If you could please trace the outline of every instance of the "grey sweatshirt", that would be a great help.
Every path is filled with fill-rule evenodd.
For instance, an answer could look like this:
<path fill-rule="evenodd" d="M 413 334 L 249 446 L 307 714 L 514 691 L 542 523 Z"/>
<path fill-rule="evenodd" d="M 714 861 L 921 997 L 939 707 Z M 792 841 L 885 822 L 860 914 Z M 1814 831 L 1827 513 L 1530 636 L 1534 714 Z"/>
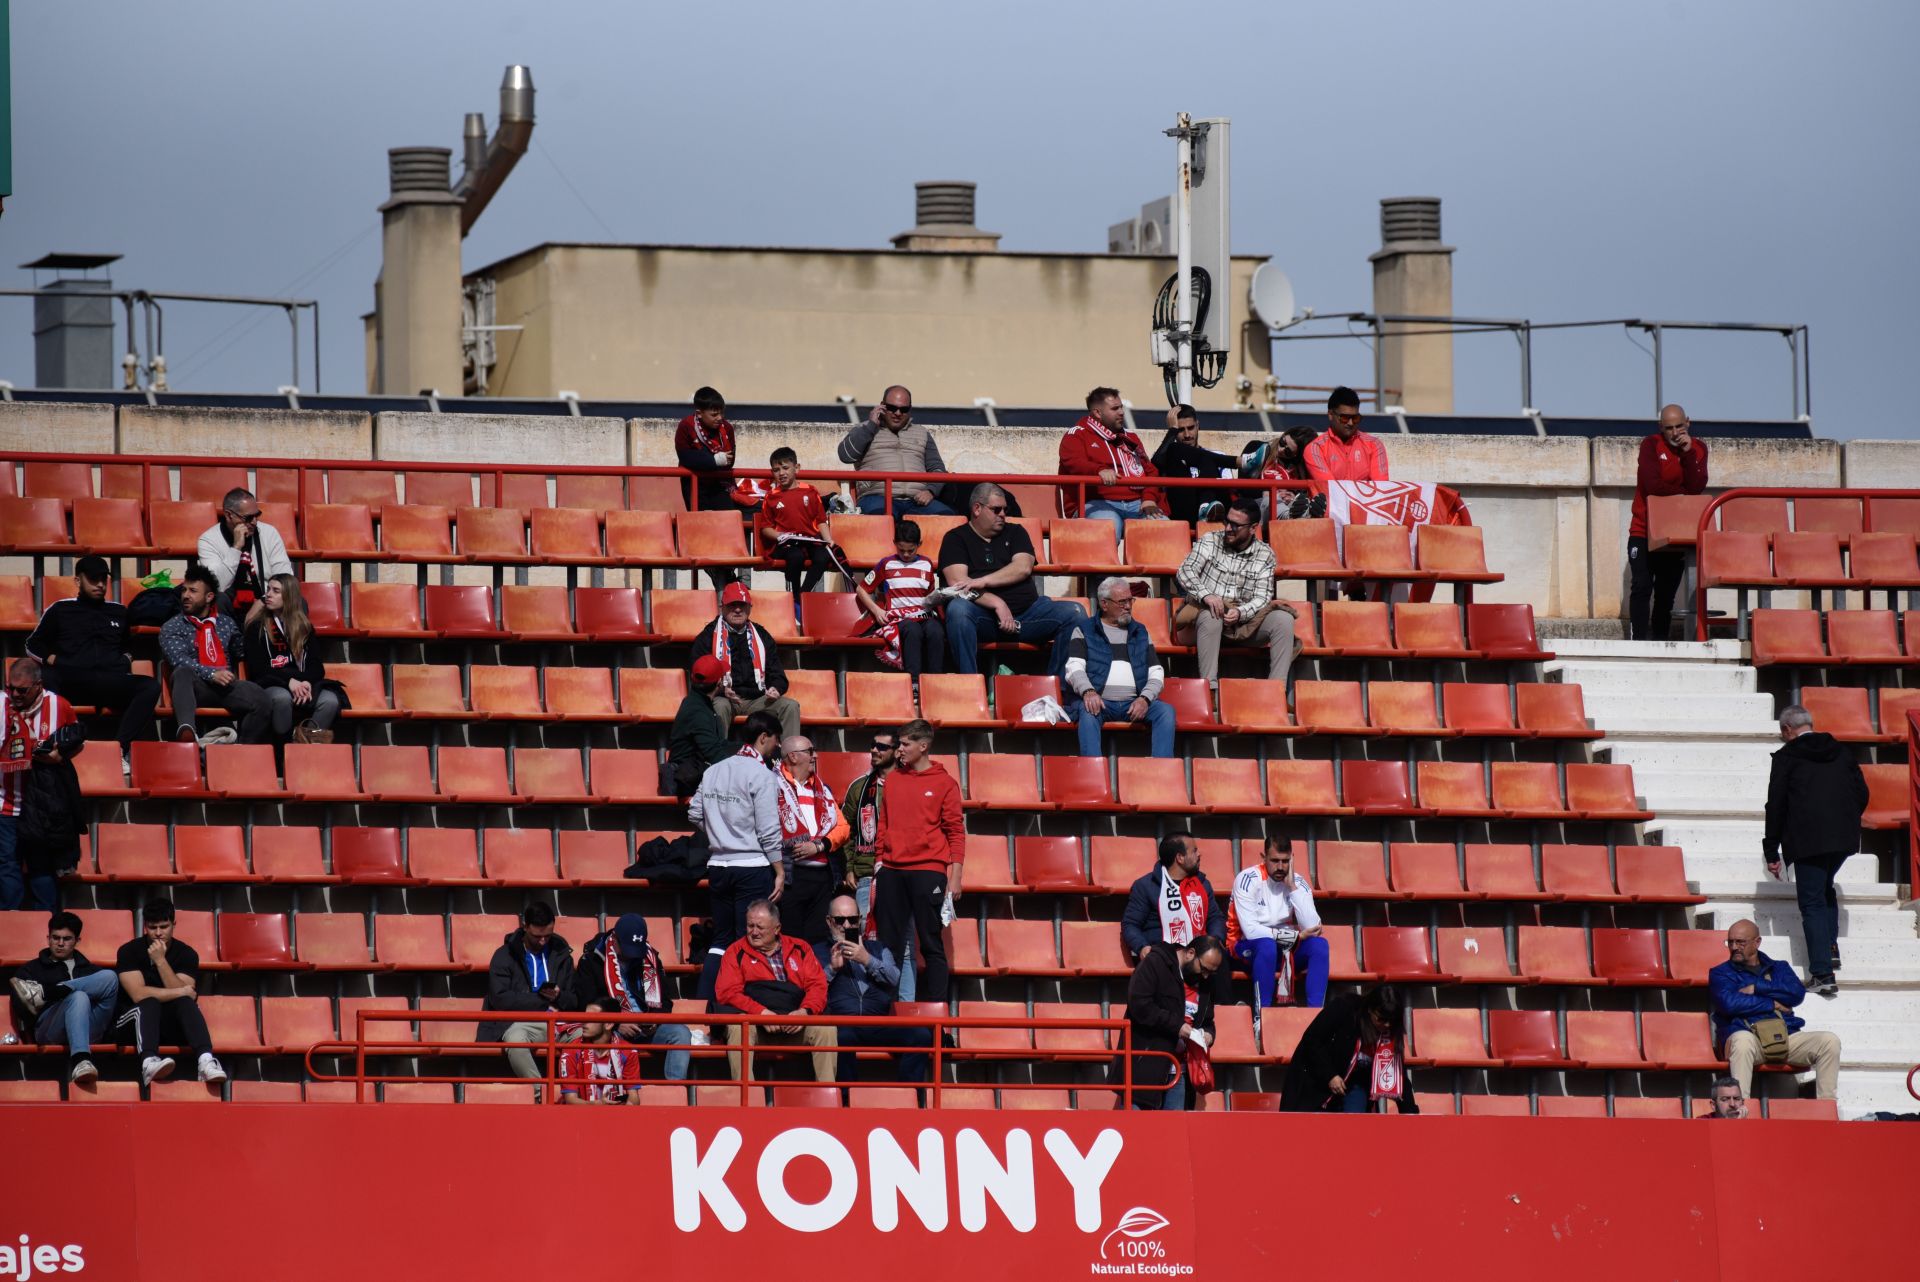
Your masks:
<path fill-rule="evenodd" d="M 773 772 L 757 754 L 734 753 L 706 770 L 688 808 L 690 819 L 704 829 L 710 848 L 709 866 L 750 867 L 763 863 L 778 867 L 782 860 L 781 827 L 778 815 L 778 784 Z"/>

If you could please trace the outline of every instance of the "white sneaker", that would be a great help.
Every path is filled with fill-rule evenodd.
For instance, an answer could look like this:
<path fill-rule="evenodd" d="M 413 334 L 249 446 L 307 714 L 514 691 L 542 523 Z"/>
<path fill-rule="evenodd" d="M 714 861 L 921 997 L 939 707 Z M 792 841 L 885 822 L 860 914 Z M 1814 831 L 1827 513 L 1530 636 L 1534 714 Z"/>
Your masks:
<path fill-rule="evenodd" d="M 198 1061 L 198 1080 L 207 1083 L 219 1083 L 227 1080 L 227 1074 L 220 1062 L 211 1054 L 202 1054 Z"/>
<path fill-rule="evenodd" d="M 73 1066 L 70 1072 L 69 1080 L 73 1083 L 91 1082 L 98 1077 L 97 1068 L 89 1058 L 80 1058 Z"/>
<path fill-rule="evenodd" d="M 170 1057 L 147 1056 L 142 1063 L 142 1085 L 151 1085 L 157 1081 L 164 1081 L 171 1077 L 175 1068 L 175 1061 Z"/>
<path fill-rule="evenodd" d="M 691 1045 L 698 1046 L 711 1046 L 710 1030 L 706 1025 L 692 1026 L 689 1031 Z"/>
<path fill-rule="evenodd" d="M 131 765 L 130 754 L 122 751 L 121 758 L 123 777 L 130 779 L 131 775 Z"/>
<path fill-rule="evenodd" d="M 30 1017 L 37 1017 L 45 1007 L 46 1001 L 43 986 L 36 981 L 22 977 L 14 977 L 10 983 L 16 996 Z"/>

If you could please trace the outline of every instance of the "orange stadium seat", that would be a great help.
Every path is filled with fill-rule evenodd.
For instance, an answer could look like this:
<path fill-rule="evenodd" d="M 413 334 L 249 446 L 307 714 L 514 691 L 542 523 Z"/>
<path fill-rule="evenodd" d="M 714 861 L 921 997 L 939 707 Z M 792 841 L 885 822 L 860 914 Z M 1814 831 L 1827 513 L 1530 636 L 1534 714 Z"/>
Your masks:
<path fill-rule="evenodd" d="M 1484 1095 L 1463 1095 L 1460 1101 L 1459 1114 L 1463 1116 L 1532 1116 L 1530 1100 L 1524 1096 Z"/>
<path fill-rule="evenodd" d="M 1793 587 L 1813 589 L 1851 586 L 1851 580 L 1842 566 L 1840 536 L 1832 531 L 1778 533 L 1773 536 L 1774 574 Z"/>
<path fill-rule="evenodd" d="M 1054 933 L 1054 924 L 1050 918 L 1046 920 L 988 920 L 986 924 L 986 958 L 993 972 L 1002 975 L 1052 977 L 1067 973 L 1062 967 Z"/>
<path fill-rule="evenodd" d="M 1177 731 L 1217 732 L 1220 728 L 1213 711 L 1210 692 L 1205 680 L 1195 677 L 1168 677 L 1164 679 L 1160 700 L 1175 709 Z"/>
<path fill-rule="evenodd" d="M 1721 530 L 1756 533 L 1766 535 L 1787 531 L 1790 527 L 1787 498 L 1779 497 L 1746 496 L 1727 500 L 1720 508 Z"/>
<path fill-rule="evenodd" d="M 1019 836 L 1014 839 L 1014 879 L 1023 889 L 1043 893 L 1089 893 L 1096 889 L 1083 866 L 1082 844 L 1078 838 L 1069 836 Z"/>
<path fill-rule="evenodd" d="M 1491 818 L 1503 813 L 1488 804 L 1487 784 L 1482 766 L 1476 762 L 1453 762 L 1421 761 L 1416 764 L 1416 780 L 1420 805 L 1437 815 L 1452 818 Z"/>
<path fill-rule="evenodd" d="M 1157 865 L 1154 839 L 1143 837 L 1093 836 L 1089 844 L 1090 871 L 1093 880 L 1109 893 L 1127 893 L 1134 881 Z"/>
<path fill-rule="evenodd" d="M 1920 707 L 1920 688 L 1905 688 L 1883 687 L 1878 693 L 1877 714 L 1880 736 L 1884 741 L 1898 742 L 1908 738 L 1908 712 Z"/>
<path fill-rule="evenodd" d="M 394 709 L 404 717 L 428 719 L 468 719 L 473 715 L 468 708 L 465 694 L 462 690 L 460 668 L 451 665 L 395 664 L 392 669 Z"/>
<path fill-rule="evenodd" d="M 590 748 L 589 774 L 592 790 L 614 804 L 670 804 L 675 800 L 661 789 L 659 761 L 653 750 Z"/>
<path fill-rule="evenodd" d="M 995 716 L 989 706 L 984 678 L 978 674 L 944 674 L 926 673 L 921 678 L 921 715 L 938 727 L 957 729 L 996 729 L 1009 724 Z"/>
<path fill-rule="evenodd" d="M 253 840 L 253 868 L 255 879 L 276 884 L 326 884 L 337 880 L 324 867 L 320 829 L 312 827 L 286 826 L 276 828 L 255 830 Z"/>
<path fill-rule="evenodd" d="M 1532 983 L 1567 984 L 1590 984 L 1595 982 L 1588 955 L 1589 943 L 1587 932 L 1579 928 L 1540 927 L 1523 925 L 1518 928 L 1518 953 L 1519 973 Z"/>
<path fill-rule="evenodd" d="M 75 544 L 101 554 L 144 555 L 154 550 L 147 540 L 146 523 L 140 501 L 133 499 L 109 498 L 77 498 L 73 505 L 73 536 Z"/>
<path fill-rule="evenodd" d="M 1822 634 L 1820 615 L 1812 610 L 1755 609 L 1751 616 L 1751 637 L 1752 661 L 1757 666 L 1788 664 L 1824 665 L 1828 660 L 1827 648 Z"/>
<path fill-rule="evenodd" d="M 656 635 L 644 619 L 642 594 L 639 589 L 579 587 L 572 593 L 576 629 L 582 638 L 594 642 L 615 641 L 644 642 L 654 640 Z"/>
<path fill-rule="evenodd" d="M 1510 702 L 1509 689 L 1505 684 L 1445 682 L 1441 692 L 1445 726 L 1459 735 L 1513 737 L 1519 734 Z"/>
<path fill-rule="evenodd" d="M 1509 962 L 1504 931 L 1497 927 L 1487 928 L 1439 927 L 1436 937 L 1436 960 L 1439 969 L 1460 982 L 1508 985 L 1515 981 Z"/>
<path fill-rule="evenodd" d="M 1054 756 L 1042 758 L 1042 796 L 1051 804 L 1063 810 L 1113 810 L 1128 809 L 1117 802 L 1110 783 L 1107 759 L 1103 757 Z"/>
<path fill-rule="evenodd" d="M 1646 1060 L 1668 1070 L 1708 1070 L 1722 1067 L 1725 1061 L 1716 1054 L 1713 1046 L 1709 1018 L 1705 1012 L 1645 1011 L 1641 1018 L 1642 1047 Z"/>
<path fill-rule="evenodd" d="M 1435 577 L 1433 572 L 1414 568 L 1411 529 L 1403 525 L 1349 524 L 1344 531 L 1344 563 L 1352 573 L 1366 580 L 1407 581 L 1429 581 Z"/>
<path fill-rule="evenodd" d="M 1286 706 L 1284 691 L 1276 691 L 1272 683 L 1266 679 L 1222 678 L 1219 687 L 1220 719 L 1224 727 L 1244 733 L 1284 733 L 1294 730 L 1294 724 Z"/>
<path fill-rule="evenodd" d="M 1598 739 L 1604 732 L 1594 729 L 1586 716 L 1581 688 L 1578 684 L 1521 682 L 1513 687 L 1519 730 L 1534 738 Z"/>
<path fill-rule="evenodd" d="M 1390 882 L 1393 892 L 1402 898 L 1459 900 L 1470 898 L 1462 881 L 1458 853 L 1450 843 L 1414 842 L 1392 842 L 1388 849 Z"/>
<path fill-rule="evenodd" d="M 1307 760 L 1269 759 L 1266 768 L 1266 794 L 1270 809 L 1282 814 L 1341 815 L 1354 813 L 1353 808 L 1339 804 L 1334 784 L 1333 764 L 1325 760 Z"/>
<path fill-rule="evenodd" d="M 1398 649 L 1424 659 L 1461 659 L 1477 657 L 1478 652 L 1468 647 L 1464 635 L 1460 606 L 1450 604 L 1403 602 L 1393 606 L 1393 642 Z"/>
<path fill-rule="evenodd" d="M 806 592 L 801 595 L 802 631 L 809 639 L 821 644 L 839 647 L 879 647 L 880 641 L 870 633 L 875 624 L 851 592 Z"/>
<path fill-rule="evenodd" d="M 1579 762 L 1571 762 L 1566 767 L 1567 800 L 1569 809 L 1586 819 L 1640 822 L 1653 818 L 1652 813 L 1642 808 L 1635 793 L 1631 765 Z"/>
<path fill-rule="evenodd" d="M 1557 768 L 1551 763 L 1529 762 L 1493 762 L 1490 772 L 1493 805 L 1515 818 L 1536 819 L 1560 819 L 1569 817 Z"/>
<path fill-rule="evenodd" d="M 1917 558 L 1914 535 L 1902 533 L 1857 533 L 1851 539 L 1849 558 L 1849 575 L 1873 589 L 1902 589 L 1920 587 L 1920 562 Z"/>
<path fill-rule="evenodd" d="M 415 880 L 439 887 L 484 887 L 494 883 L 481 872 L 477 831 L 464 828 L 433 828 L 415 827 L 407 831 L 408 870 Z"/>
<path fill-rule="evenodd" d="M 1609 902 L 1624 898 L 1616 893 L 1609 867 L 1608 850 L 1603 846 L 1547 844 L 1541 847 L 1542 881 L 1546 894 L 1553 899 L 1587 902 Z"/>
<path fill-rule="evenodd" d="M 1125 559 L 1141 573 L 1157 575 L 1170 575 L 1175 572 L 1191 550 L 1193 530 L 1186 522 L 1174 520 L 1129 520 L 1125 521 Z"/>
<path fill-rule="evenodd" d="M 1391 636 L 1388 606 L 1382 602 L 1352 601 L 1328 601 L 1321 608 L 1321 637 L 1324 647 L 1338 657 L 1377 658 L 1407 657 L 1394 643 Z"/>
<path fill-rule="evenodd" d="M 1908 826 L 1910 810 L 1910 789 L 1907 764 L 1869 764 L 1861 767 L 1870 792 L 1867 807 L 1862 817 L 1862 827 L 1873 829 L 1903 830 Z"/>
<path fill-rule="evenodd" d="M 1464 848 L 1466 884 L 1470 892 L 1481 898 L 1500 900 L 1537 900 L 1544 897 L 1535 875 L 1532 850 L 1528 846 L 1512 844 L 1467 844 Z"/>
<path fill-rule="evenodd" d="M 460 508 L 474 505 L 474 479 L 471 473 L 460 471 L 419 471 L 407 470 L 402 475 L 406 504 Z M 492 502 L 492 476 L 482 476 L 480 484 L 484 502 Z"/>
<path fill-rule="evenodd" d="M 91 464 L 84 462 L 28 461 L 24 463 L 22 492 L 26 497 L 55 499 L 69 506 L 77 498 L 94 496 L 94 488 Z"/>
<path fill-rule="evenodd" d="M 358 630 L 372 636 L 402 639 L 425 639 L 431 635 L 422 625 L 419 588 L 415 584 L 362 582 L 350 585 L 349 596 L 352 624 Z"/>
<path fill-rule="evenodd" d="M 1376 842 L 1321 840 L 1315 847 L 1313 883 L 1316 895 L 1334 898 L 1389 899 L 1398 897 L 1387 882 L 1383 848 Z"/>
<path fill-rule="evenodd" d="M 132 744 L 130 752 L 132 785 L 148 794 L 187 797 L 205 797 L 207 790 L 201 775 L 200 749 L 192 742 L 164 741 L 140 741 Z"/>
<path fill-rule="evenodd" d="M 1631 1011 L 1599 1011 L 1569 1010 L 1566 1017 L 1567 1055 L 1589 1069 L 1639 1070 L 1649 1067 L 1640 1052 L 1639 1038 L 1634 1015 Z M 1547 1113 L 1547 1098 L 1541 1100 L 1543 1116 Z"/>
<path fill-rule="evenodd" d="M 513 787 L 515 792 L 528 800 L 547 804 L 584 805 L 605 804 L 607 798 L 589 790 L 584 778 L 582 756 L 577 748 L 541 748 L 515 747 L 513 755 Z"/>
<path fill-rule="evenodd" d="M 95 835 L 94 848 L 100 878 L 108 881 L 167 882 L 186 880 L 173 869 L 166 824 L 123 823 L 98 825 Z"/>
<path fill-rule="evenodd" d="M 1212 813 L 1262 813 L 1266 808 L 1258 762 L 1248 759 L 1196 758 L 1191 761 L 1194 802 Z"/>
<path fill-rule="evenodd" d="M 516 721 L 534 721 L 552 719 L 544 709 L 540 690 L 540 673 L 535 667 L 472 664 L 468 670 L 472 711 L 475 716 L 491 720 Z"/>
<path fill-rule="evenodd" d="M 246 850 L 247 832 L 239 825 L 180 825 L 174 831 L 175 868 L 180 875 L 196 882 L 248 882 L 255 879 L 248 863 Z M 274 829 L 261 827 L 253 829 L 257 840 Z"/>
<path fill-rule="evenodd" d="M 374 922 L 374 952 L 376 961 L 383 969 L 405 971 L 445 971 L 453 968 L 448 948 L 445 920 L 438 915 L 386 914 L 376 916 Z"/>
<path fill-rule="evenodd" d="M 672 568 L 691 564 L 690 559 L 679 552 L 674 534 L 672 513 L 662 510 L 636 510 L 632 511 L 607 511 L 604 522 L 606 555 L 610 561 L 631 566 Z"/>
<path fill-rule="evenodd" d="M 502 629 L 520 641 L 569 642 L 578 639 L 572 624 L 569 596 L 565 588 L 554 586 L 503 585 L 500 591 L 500 618 Z"/>
<path fill-rule="evenodd" d="M 1271 521 L 1268 526 L 1268 542 L 1276 556 L 1276 576 L 1283 579 L 1346 579 L 1350 574 L 1341 559 L 1334 524 L 1330 518 Z"/>
<path fill-rule="evenodd" d="M 454 524 L 456 544 L 460 560 L 489 564 L 527 564 L 539 559 L 528 553 L 526 517 L 520 510 L 511 508 L 460 507 L 455 510 Z"/>
<path fill-rule="evenodd" d="M 686 671 L 676 668 L 622 668 L 619 675 L 620 709 L 624 717 L 645 721 L 670 721 L 688 692 Z M 549 669 L 550 679 L 554 670 Z"/>
<path fill-rule="evenodd" d="M 559 833 L 559 865 L 561 879 L 576 885 L 592 885 L 625 884 L 624 871 L 631 861 L 625 832 L 577 830 L 568 829 Z M 668 941 L 663 940 L 659 947 L 670 952 Z"/>
<path fill-rule="evenodd" d="M 1488 1054 L 1479 1010 L 1475 1009 L 1430 1009 L 1418 1008 L 1412 1011 L 1412 1043 L 1409 1054 L 1410 1062 L 1465 1067 L 1498 1067 L 1501 1062 Z"/>
<path fill-rule="evenodd" d="M 744 524 L 738 512 L 688 512 L 677 515 L 675 521 L 680 553 L 698 567 L 750 566 L 755 560 L 747 551 Z"/>
<path fill-rule="evenodd" d="M 219 958 L 224 963 L 252 970 L 273 969 L 300 969 L 302 964 L 295 960 L 289 932 L 287 915 L 283 913 L 228 913 L 221 914 L 217 924 Z"/>
<path fill-rule="evenodd" d="M 1450 526 L 1422 524 L 1416 528 L 1417 564 L 1420 569 L 1431 573 L 1444 581 L 1463 584 L 1500 582 L 1505 575 L 1489 570 L 1486 562 L 1483 530 L 1476 526 Z"/>
<path fill-rule="evenodd" d="M 562 720 L 571 721 L 616 721 L 629 719 L 619 711 L 616 703 L 612 670 L 602 667 L 559 668 L 550 666 L 542 673 L 545 706 L 548 712 Z"/>
<path fill-rule="evenodd" d="M 597 511 L 578 508 L 533 509 L 529 521 L 529 547 L 531 558 L 545 565 L 584 566 L 611 564 L 617 559 L 608 555 L 603 547 L 601 518 Z"/>
<path fill-rule="evenodd" d="M 1050 554 L 1043 558 L 1048 572 L 1094 574 L 1124 571 L 1116 540 L 1114 523 L 1104 518 L 1088 519 L 1062 519 L 1052 521 L 1049 528 Z"/>
<path fill-rule="evenodd" d="M 399 504 L 398 475 L 392 471 L 373 469 L 329 469 L 326 473 L 326 499 L 332 503 L 355 503 L 368 505 L 376 518 L 381 517 L 385 506 Z M 318 500 L 309 481 L 308 500 Z"/>
<path fill-rule="evenodd" d="M 1443 726 L 1435 706 L 1433 685 L 1425 681 L 1374 681 L 1367 688 L 1368 721 L 1374 730 L 1398 737 L 1445 737 L 1451 732 Z"/>
<path fill-rule="evenodd" d="M 1709 529 L 1702 533 L 1698 551 L 1700 580 L 1704 587 L 1739 586 L 1777 587 L 1785 584 L 1774 575 L 1770 555 L 1768 534 L 1756 531 L 1719 530 Z"/>
<path fill-rule="evenodd" d="M 1619 846 L 1615 850 L 1616 878 L 1619 892 L 1636 902 L 1698 903 L 1704 900 L 1691 891 L 1685 875 L 1682 852 L 1677 846 Z"/>
<path fill-rule="evenodd" d="M 654 589 L 649 596 L 651 627 L 655 634 L 669 641 L 690 642 L 707 625 L 718 617 L 718 597 L 709 589 Z"/>
<path fill-rule="evenodd" d="M 1827 616 L 1829 648 L 1834 661 L 1851 666 L 1908 666 L 1912 660 L 1901 651 L 1895 617 L 1892 611 L 1862 610 L 1833 610 Z"/>
<path fill-rule="evenodd" d="M 58 498 L 0 498 L 0 552 L 70 552 L 72 548 L 64 505 Z"/>
<path fill-rule="evenodd" d="M 285 750 L 286 791 L 294 799 L 306 801 L 350 801 L 362 799 L 363 794 L 355 772 L 353 747 L 347 743 L 330 744 L 288 744 Z M 223 756 L 232 749 L 221 750 Z"/>
<path fill-rule="evenodd" d="M 454 552 L 451 509 L 437 505 L 405 505 L 389 504 L 378 514 L 382 547 L 392 560 L 417 563 L 453 563 L 466 559 Z"/>
<path fill-rule="evenodd" d="M 1362 690 L 1358 681 L 1327 681 L 1301 680 L 1295 683 L 1294 700 L 1295 719 L 1303 732 L 1309 734 L 1369 735 L 1375 732 L 1368 723 Z"/>
<path fill-rule="evenodd" d="M 1206 810 L 1205 804 L 1196 805 L 1190 793 L 1186 775 L 1186 763 L 1178 758 L 1167 759 L 1120 757 L 1116 763 L 1118 801 L 1122 807 L 1160 814 L 1194 813 Z"/>
<path fill-rule="evenodd" d="M 506 749 L 499 747 L 462 747 L 449 746 L 438 749 L 438 786 L 442 796 L 456 803 L 506 805 L 525 801 L 509 782 Z"/>

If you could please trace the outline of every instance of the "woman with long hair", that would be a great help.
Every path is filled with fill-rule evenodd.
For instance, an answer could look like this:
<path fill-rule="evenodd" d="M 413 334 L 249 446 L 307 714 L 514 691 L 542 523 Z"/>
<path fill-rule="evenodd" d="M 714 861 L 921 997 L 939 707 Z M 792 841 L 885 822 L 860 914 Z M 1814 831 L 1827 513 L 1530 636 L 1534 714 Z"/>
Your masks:
<path fill-rule="evenodd" d="M 270 577 L 245 619 L 245 659 L 248 678 L 268 692 L 272 733 L 282 742 L 289 736 L 301 743 L 331 743 L 333 736 L 332 726 L 344 703 L 338 683 L 326 681 L 323 657 L 324 642 L 314 634 L 296 577 L 284 574 Z"/>
<path fill-rule="evenodd" d="M 1402 1113 L 1417 1113 L 1404 1053 L 1403 1008 L 1399 991 L 1384 983 L 1363 993 L 1343 995 L 1330 1001 L 1301 1034 L 1283 1085 L 1281 1111 L 1380 1112 L 1385 1100 L 1393 1099 Z"/>

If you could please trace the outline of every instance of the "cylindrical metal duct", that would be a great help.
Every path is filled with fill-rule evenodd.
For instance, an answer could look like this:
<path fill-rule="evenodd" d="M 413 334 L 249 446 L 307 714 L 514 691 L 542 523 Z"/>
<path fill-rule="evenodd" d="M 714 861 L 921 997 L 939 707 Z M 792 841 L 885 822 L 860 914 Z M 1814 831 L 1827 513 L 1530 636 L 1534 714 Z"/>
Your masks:
<path fill-rule="evenodd" d="M 916 224 L 923 227 L 937 225 L 973 226 L 975 218 L 975 197 L 977 183 L 956 181 L 930 181 L 916 183 Z"/>
<path fill-rule="evenodd" d="M 506 67 L 500 91 L 500 118 L 502 122 L 532 122 L 534 118 L 534 101 L 535 91 L 529 67 L 521 64 L 513 64 Z"/>
<path fill-rule="evenodd" d="M 448 193 L 451 188 L 450 163 L 451 149 L 442 147 L 400 147 L 389 149 L 390 193 L 395 196 L 409 192 L 427 192 Z"/>
<path fill-rule="evenodd" d="M 1441 199 L 1436 197 L 1399 197 L 1383 199 L 1380 203 L 1382 239 L 1385 245 L 1407 242 L 1437 242 L 1441 240 Z"/>

